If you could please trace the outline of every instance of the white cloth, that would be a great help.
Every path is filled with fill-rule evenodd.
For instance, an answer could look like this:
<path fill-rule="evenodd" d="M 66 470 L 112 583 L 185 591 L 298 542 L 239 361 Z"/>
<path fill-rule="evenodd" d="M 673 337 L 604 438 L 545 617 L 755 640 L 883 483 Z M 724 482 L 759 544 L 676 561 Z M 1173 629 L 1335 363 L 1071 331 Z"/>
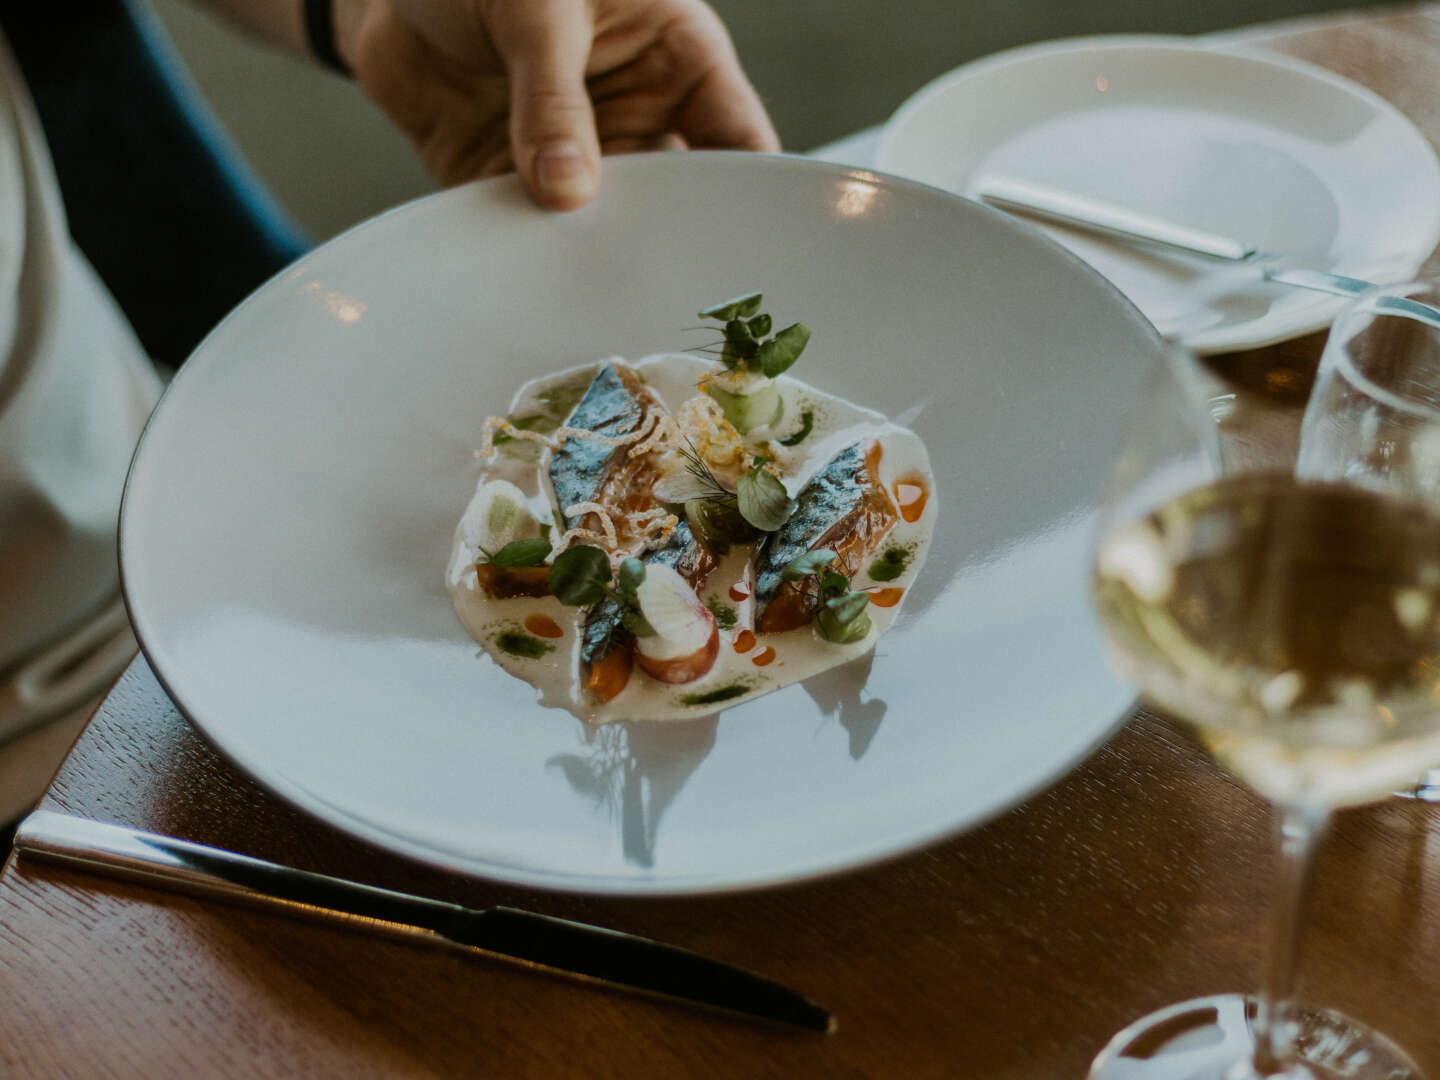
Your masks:
<path fill-rule="evenodd" d="M 15 676 L 44 649 L 71 636 L 104 610 L 118 590 L 115 532 L 121 490 L 131 451 L 161 388 L 157 376 L 112 298 L 69 238 L 58 187 L 36 115 L 8 46 L 0 39 L 0 731 L 8 710 L 29 708 Z M 8 806 L 39 793 L 19 789 L 45 783 L 58 760 L 54 736 L 1 745 L 0 824 Z M 44 744 L 43 760 L 18 779 L 9 759 L 24 744 Z"/>

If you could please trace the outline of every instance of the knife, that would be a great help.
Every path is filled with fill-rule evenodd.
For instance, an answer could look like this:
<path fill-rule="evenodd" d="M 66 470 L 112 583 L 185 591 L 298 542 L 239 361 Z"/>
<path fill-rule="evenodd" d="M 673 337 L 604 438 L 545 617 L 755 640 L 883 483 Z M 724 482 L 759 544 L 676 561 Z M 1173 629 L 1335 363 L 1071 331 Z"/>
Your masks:
<path fill-rule="evenodd" d="M 982 178 L 974 192 L 977 198 L 1000 209 L 1023 214 L 1101 234 L 1234 263 L 1252 264 L 1261 270 L 1264 280 L 1351 297 L 1375 286 L 1369 281 L 1327 272 L 1285 265 L 1278 256 L 1260 251 L 1255 246 L 1233 238 L 1185 226 L 1110 203 L 1049 186 L 1006 176 L 993 175 Z"/>
<path fill-rule="evenodd" d="M 317 874 L 186 841 L 50 811 L 34 811 L 18 825 L 13 844 L 22 857 L 41 858 L 225 900 L 343 924 L 424 943 L 474 950 L 562 975 L 830 1034 L 837 1026 L 830 1012 L 802 995 L 755 973 L 648 939 L 576 922 L 502 906 L 475 909 Z"/>

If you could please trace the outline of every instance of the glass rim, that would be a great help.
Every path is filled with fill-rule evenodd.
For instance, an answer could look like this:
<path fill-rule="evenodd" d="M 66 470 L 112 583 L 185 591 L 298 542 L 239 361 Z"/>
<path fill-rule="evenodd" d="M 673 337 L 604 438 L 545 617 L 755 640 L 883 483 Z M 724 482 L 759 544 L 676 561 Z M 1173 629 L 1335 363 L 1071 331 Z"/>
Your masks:
<path fill-rule="evenodd" d="M 1333 322 L 1323 350 L 1316 379 L 1318 383 L 1326 367 L 1343 374 L 1351 384 L 1388 407 L 1424 418 L 1440 419 L 1440 407 L 1425 404 L 1379 384 L 1356 365 L 1349 349 L 1339 340 L 1350 323 L 1363 315 L 1406 320 L 1423 325 L 1428 325 L 1414 314 L 1403 311 L 1376 311 L 1375 301 L 1385 297 L 1403 297 L 1410 290 L 1424 288 L 1440 295 L 1440 280 L 1416 279 L 1392 284 L 1378 284 L 1357 295 L 1342 311 Z M 1433 326 L 1440 333 L 1440 321 Z"/>

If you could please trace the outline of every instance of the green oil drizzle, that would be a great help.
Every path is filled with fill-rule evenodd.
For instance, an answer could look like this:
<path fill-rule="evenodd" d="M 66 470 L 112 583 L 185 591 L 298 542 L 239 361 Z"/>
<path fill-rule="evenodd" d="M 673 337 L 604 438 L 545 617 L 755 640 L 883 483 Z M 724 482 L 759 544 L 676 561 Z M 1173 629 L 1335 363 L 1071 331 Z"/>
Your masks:
<path fill-rule="evenodd" d="M 538 659 L 551 651 L 552 647 L 541 640 L 528 634 L 512 631 L 506 631 L 499 634 L 495 640 L 496 647 L 513 656 L 530 659 Z"/>
<path fill-rule="evenodd" d="M 704 693 L 685 695 L 680 698 L 681 703 L 689 706 L 714 704 L 741 696 L 747 692 L 749 688 L 744 683 L 737 683 L 710 691 Z"/>
<path fill-rule="evenodd" d="M 718 597 L 712 596 L 706 600 L 706 605 L 714 617 L 718 628 L 723 631 L 728 631 L 734 629 L 738 622 L 738 615 L 734 608 L 721 602 Z"/>
<path fill-rule="evenodd" d="M 891 581 L 899 577 L 909 565 L 914 555 L 913 550 L 896 547 L 889 547 L 871 565 L 868 570 L 869 577 L 876 581 Z"/>

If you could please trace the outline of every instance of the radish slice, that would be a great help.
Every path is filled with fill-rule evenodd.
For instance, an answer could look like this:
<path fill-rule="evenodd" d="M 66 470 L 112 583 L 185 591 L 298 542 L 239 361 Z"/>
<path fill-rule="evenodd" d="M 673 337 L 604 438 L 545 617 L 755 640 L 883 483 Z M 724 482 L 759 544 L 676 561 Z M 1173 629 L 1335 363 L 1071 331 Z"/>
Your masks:
<path fill-rule="evenodd" d="M 674 684 L 689 682 L 699 678 L 710 670 L 718 654 L 718 629 L 713 615 L 703 604 L 688 583 L 671 567 L 653 564 L 646 567 L 646 578 L 635 591 L 641 612 L 656 634 L 636 638 L 637 662 L 646 673 L 661 681 Z"/>

